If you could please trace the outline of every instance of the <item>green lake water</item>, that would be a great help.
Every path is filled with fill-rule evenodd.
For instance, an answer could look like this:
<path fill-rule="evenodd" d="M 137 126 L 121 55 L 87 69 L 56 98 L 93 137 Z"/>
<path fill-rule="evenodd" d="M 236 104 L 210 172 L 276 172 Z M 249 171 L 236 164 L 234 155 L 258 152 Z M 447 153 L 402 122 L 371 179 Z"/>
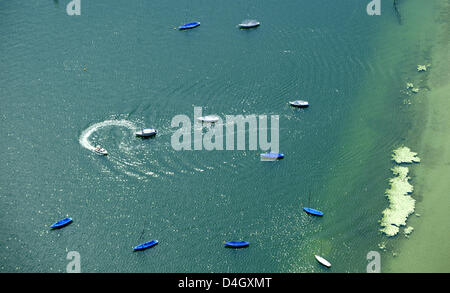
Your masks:
<path fill-rule="evenodd" d="M 334 1 L 226 1 L 82 1 L 81 16 L 68 16 L 65 12 L 68 1 L 23 1 L 0 1 L 0 188 L 0 268 L 2 272 L 65 272 L 69 250 L 81 253 L 81 272 L 326 272 L 312 256 L 319 253 L 333 264 L 332 272 L 366 272 L 366 254 L 387 238 L 378 231 L 382 211 L 388 204 L 384 194 L 392 165 L 390 154 L 393 148 L 405 142 L 411 125 L 403 91 L 408 72 L 414 72 L 417 58 L 427 52 L 395 34 L 409 20 L 406 13 L 400 24 L 388 0 L 380 16 L 367 16 L 365 0 Z M 179 113 L 193 117 L 194 107 L 202 107 L 204 114 L 231 115 L 279 115 L 280 151 L 287 156 L 279 162 L 260 162 L 260 150 L 198 151 L 174 151 L 170 140 L 177 128 L 170 127 L 172 118 Z M 136 139 L 131 126 L 156 128 L 159 132 L 154 139 Z M 223 242 L 243 239 L 252 244 L 244 250 L 224 249 Z M 253 30 L 239 30 L 235 25 L 248 18 L 261 20 L 261 26 Z M 142 253 L 133 253 L 133 246 L 157 238 L 160 245 Z M 69 215 L 75 222 L 61 230 L 50 231 L 48 225 Z M 100 144 L 109 151 L 108 157 L 99 157 L 86 148 L 86 141 L 92 145 Z M 307 99 L 311 105 L 308 109 L 291 109 L 286 102 L 295 99 Z M 326 212 L 324 218 L 312 218 L 301 210 L 308 205 Z M 190 31 L 178 31 L 173 28 L 192 21 L 200 21 L 202 26 Z"/>

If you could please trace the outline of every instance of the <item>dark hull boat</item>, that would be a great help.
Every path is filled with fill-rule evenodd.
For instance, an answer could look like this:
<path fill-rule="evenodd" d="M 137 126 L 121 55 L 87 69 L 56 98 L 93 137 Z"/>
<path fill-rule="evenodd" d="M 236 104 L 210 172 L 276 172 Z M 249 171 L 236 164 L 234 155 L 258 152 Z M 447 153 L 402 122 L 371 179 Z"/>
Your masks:
<path fill-rule="evenodd" d="M 193 23 L 189 23 L 178 27 L 179 30 L 183 30 L 192 29 L 199 26 L 200 24 L 200 22 L 191 22 Z"/>
<path fill-rule="evenodd" d="M 148 242 L 147 242 L 139 245 L 135 247 L 134 248 L 135 251 L 142 250 L 146 250 L 144 249 L 150 248 L 156 245 L 157 243 L 158 245 L 158 241 L 157 240 L 153 240 Z"/>
<path fill-rule="evenodd" d="M 230 241 L 225 243 L 225 246 L 233 248 L 240 248 L 249 246 L 250 243 L 247 241 Z"/>
<path fill-rule="evenodd" d="M 72 222 L 72 218 L 68 217 L 70 218 L 66 218 L 59 221 L 51 225 L 50 228 L 54 229 L 61 228 L 67 225 Z"/>

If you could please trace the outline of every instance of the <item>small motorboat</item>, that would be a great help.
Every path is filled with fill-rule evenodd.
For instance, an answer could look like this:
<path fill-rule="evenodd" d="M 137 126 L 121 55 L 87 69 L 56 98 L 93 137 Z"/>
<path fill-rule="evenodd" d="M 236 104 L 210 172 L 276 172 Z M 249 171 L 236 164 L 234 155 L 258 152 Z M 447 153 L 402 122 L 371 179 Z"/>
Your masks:
<path fill-rule="evenodd" d="M 329 268 L 330 266 L 331 268 L 331 263 L 327 261 L 327 260 L 320 256 L 316 255 L 315 256 L 316 260 L 321 264 Z"/>
<path fill-rule="evenodd" d="M 247 241 L 230 241 L 225 243 L 224 242 L 225 246 L 233 248 L 240 248 L 249 246 L 250 243 Z"/>
<path fill-rule="evenodd" d="M 273 161 L 278 160 L 284 158 L 284 154 L 280 153 L 276 153 L 271 152 L 267 153 L 260 154 L 261 160 L 266 161 Z"/>
<path fill-rule="evenodd" d="M 307 101 L 301 100 L 297 100 L 295 101 L 290 101 L 289 103 L 291 106 L 298 107 L 302 108 L 307 107 L 309 106 L 309 102 Z"/>
<path fill-rule="evenodd" d="M 217 116 L 211 115 L 206 116 L 198 117 L 197 119 L 203 122 L 211 123 L 215 123 L 215 122 L 219 121 L 220 118 Z"/>
<path fill-rule="evenodd" d="M 100 155 L 108 155 L 108 154 L 107 150 L 99 146 L 97 146 L 94 148 L 94 152 Z"/>
<path fill-rule="evenodd" d="M 61 228 L 67 225 L 72 222 L 72 218 L 68 217 L 68 218 L 63 219 L 51 225 L 50 228 L 54 229 L 59 228 Z"/>
<path fill-rule="evenodd" d="M 323 212 L 310 208 L 303 208 L 304 211 L 309 214 L 316 216 L 323 216 L 324 214 Z"/>
<path fill-rule="evenodd" d="M 246 20 L 244 21 L 238 25 L 240 27 L 238 28 L 245 29 L 251 28 L 258 27 L 260 24 L 261 23 L 255 20 Z"/>
<path fill-rule="evenodd" d="M 147 242 L 139 245 L 135 247 L 134 248 L 135 251 L 142 250 L 144 250 L 151 247 L 156 246 L 154 245 L 158 244 L 158 240 L 153 240 L 148 242 Z"/>
<path fill-rule="evenodd" d="M 190 29 L 200 26 L 200 22 L 191 22 L 193 23 L 189 23 L 178 27 L 179 30 L 183 30 Z"/>
<path fill-rule="evenodd" d="M 157 130 L 153 129 L 142 129 L 142 130 L 135 133 L 136 136 L 141 137 L 149 137 L 153 136 L 157 134 Z"/>

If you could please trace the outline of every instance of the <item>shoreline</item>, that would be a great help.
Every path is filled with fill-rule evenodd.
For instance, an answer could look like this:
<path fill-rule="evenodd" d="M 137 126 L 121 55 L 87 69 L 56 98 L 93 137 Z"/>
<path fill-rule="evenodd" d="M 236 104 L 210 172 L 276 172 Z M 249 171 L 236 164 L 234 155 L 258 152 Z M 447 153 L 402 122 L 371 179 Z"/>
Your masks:
<path fill-rule="evenodd" d="M 392 152 L 402 146 L 407 146 L 421 158 L 425 157 L 422 144 L 425 129 L 424 125 L 431 110 L 428 104 L 428 95 L 433 86 L 429 81 L 432 73 L 447 72 L 445 65 L 440 71 L 434 64 L 436 60 L 430 56 L 436 45 L 436 10 L 441 3 L 424 3 L 419 0 L 404 1 L 399 7 L 403 21 L 399 24 L 394 14 L 385 13 L 379 25 L 380 33 L 372 36 L 374 50 L 369 57 L 374 70 L 365 76 L 356 95 L 363 97 L 360 102 L 356 101 L 353 106 L 355 110 L 342 125 L 346 129 L 341 135 L 340 145 L 346 146 L 338 149 L 334 155 L 335 161 L 329 164 L 334 166 L 333 171 L 323 177 L 327 185 L 336 189 L 330 190 L 326 187 L 322 189 L 323 193 L 337 193 L 342 195 L 338 200 L 349 199 L 351 195 L 361 194 L 366 205 L 372 209 L 365 214 L 369 217 L 374 217 L 373 230 L 365 231 L 365 236 L 372 241 L 365 244 L 367 251 L 378 251 L 381 255 L 381 272 L 404 272 L 404 266 L 411 266 L 407 260 L 403 261 L 403 251 L 422 249 L 413 246 L 410 250 L 408 246 L 415 237 L 429 241 L 426 235 L 422 238 L 420 223 L 426 215 L 422 210 L 422 200 L 421 183 L 426 176 L 418 173 L 424 162 L 409 165 L 409 174 L 414 190 L 411 196 L 415 201 L 415 211 L 406 218 L 406 223 L 395 236 L 388 236 L 381 231 L 380 223 L 383 217 L 383 212 L 390 204 L 384 192 L 389 188 L 389 179 L 393 177 L 391 168 L 396 165 L 392 158 Z M 367 263 L 361 261 L 366 255 L 353 259 L 354 268 L 344 272 L 366 272 Z M 338 184 L 343 178 L 335 174 L 344 174 L 349 177 L 367 181 L 358 181 L 350 186 L 343 187 Z M 408 82 L 412 82 L 421 89 L 417 94 L 406 88 Z M 427 72 L 417 72 L 418 64 L 432 64 Z M 417 264 L 418 272 L 427 272 L 435 269 L 424 269 Z M 358 173 L 366 173 L 367 177 L 358 177 Z M 334 206 L 339 204 L 331 200 L 328 204 Z M 439 267 L 439 273 L 446 270 Z M 345 156 L 345 162 L 340 161 Z M 436 253 L 436 259 L 441 257 Z M 418 218 L 415 214 L 423 215 Z M 345 153 L 353 155 L 347 157 Z"/>
<path fill-rule="evenodd" d="M 431 50 L 431 66 L 429 72 L 416 74 L 425 74 L 424 78 L 429 89 L 424 95 L 423 102 L 427 106 L 416 105 L 424 110 L 425 121 L 421 127 L 417 142 L 412 142 L 414 149 L 423 160 L 413 169 L 415 190 L 413 196 L 416 200 L 416 209 L 415 214 L 420 216 L 411 215 L 408 220 L 408 224 L 415 228 L 409 239 L 401 239 L 396 246 L 396 257 L 389 258 L 384 260 L 383 272 L 408 273 L 414 273 L 418 272 L 435 273 L 450 272 L 450 234 L 450 216 L 447 210 L 450 203 L 450 182 L 448 178 L 450 171 L 450 114 L 450 88 L 448 67 L 450 69 L 448 26 L 449 28 L 450 4 L 446 3 L 435 4 L 439 14 L 435 16 L 433 27 L 437 28 L 435 33 L 436 37 Z M 404 237 L 402 234 L 397 237 Z"/>

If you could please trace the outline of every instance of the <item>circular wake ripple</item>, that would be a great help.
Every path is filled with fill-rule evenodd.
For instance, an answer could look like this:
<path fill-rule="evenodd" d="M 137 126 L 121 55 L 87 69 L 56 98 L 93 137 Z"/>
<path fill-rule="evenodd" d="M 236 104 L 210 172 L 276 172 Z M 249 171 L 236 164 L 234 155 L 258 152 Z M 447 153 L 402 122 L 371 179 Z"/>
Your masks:
<path fill-rule="evenodd" d="M 133 145 L 132 141 L 121 140 L 117 146 L 117 150 L 113 155 L 109 155 L 109 162 L 113 163 L 113 168 L 128 176 L 143 179 L 147 176 L 158 177 L 157 173 L 148 168 L 149 165 L 159 169 L 157 170 L 165 169 L 159 166 L 158 162 L 150 157 L 152 151 L 140 146 Z M 123 127 L 129 129 L 132 136 L 134 138 L 134 133 L 138 128 L 133 122 L 126 120 L 107 120 L 102 122 L 96 123 L 90 126 L 81 133 L 79 140 L 80 145 L 92 152 L 95 148 L 89 138 L 95 133 L 101 129 L 113 126 L 118 127 Z"/>
<path fill-rule="evenodd" d="M 115 127 L 122 127 L 130 130 L 130 139 L 124 138 L 120 139 L 116 137 L 114 141 L 118 141 L 116 145 L 106 145 L 102 137 L 102 146 L 111 152 L 108 156 L 109 167 L 102 165 L 101 168 L 106 172 L 110 172 L 111 167 L 127 177 L 133 177 L 142 180 L 150 177 L 154 178 L 158 177 L 171 176 L 178 174 L 193 174 L 210 170 L 236 168 L 242 165 L 239 163 L 233 163 L 233 161 L 240 161 L 239 157 L 248 155 L 245 152 L 237 156 L 232 156 L 229 160 L 223 161 L 217 160 L 215 155 L 208 155 L 209 152 L 187 151 L 176 151 L 171 147 L 170 136 L 175 130 L 168 128 L 163 128 L 159 129 L 158 138 L 158 142 L 152 143 L 153 139 L 135 139 L 135 131 L 140 128 L 134 123 L 127 120 L 107 120 L 102 122 L 96 123 L 90 126 L 82 132 L 79 138 L 79 142 L 81 146 L 90 151 L 94 151 L 95 145 L 92 141 L 92 137 L 95 133 L 104 128 Z M 222 127 L 225 125 L 216 125 L 216 127 Z M 205 163 L 205 158 L 211 159 Z M 121 137 L 125 134 L 120 133 Z"/>
<path fill-rule="evenodd" d="M 83 131 L 81 135 L 80 136 L 79 141 L 82 146 L 87 149 L 92 151 L 96 148 L 90 143 L 89 138 L 90 136 L 97 131 L 102 128 L 110 126 L 119 126 L 128 128 L 133 131 L 137 130 L 136 129 L 136 127 L 132 122 L 125 120 L 105 120 L 107 121 L 100 122 L 92 125 Z"/>

